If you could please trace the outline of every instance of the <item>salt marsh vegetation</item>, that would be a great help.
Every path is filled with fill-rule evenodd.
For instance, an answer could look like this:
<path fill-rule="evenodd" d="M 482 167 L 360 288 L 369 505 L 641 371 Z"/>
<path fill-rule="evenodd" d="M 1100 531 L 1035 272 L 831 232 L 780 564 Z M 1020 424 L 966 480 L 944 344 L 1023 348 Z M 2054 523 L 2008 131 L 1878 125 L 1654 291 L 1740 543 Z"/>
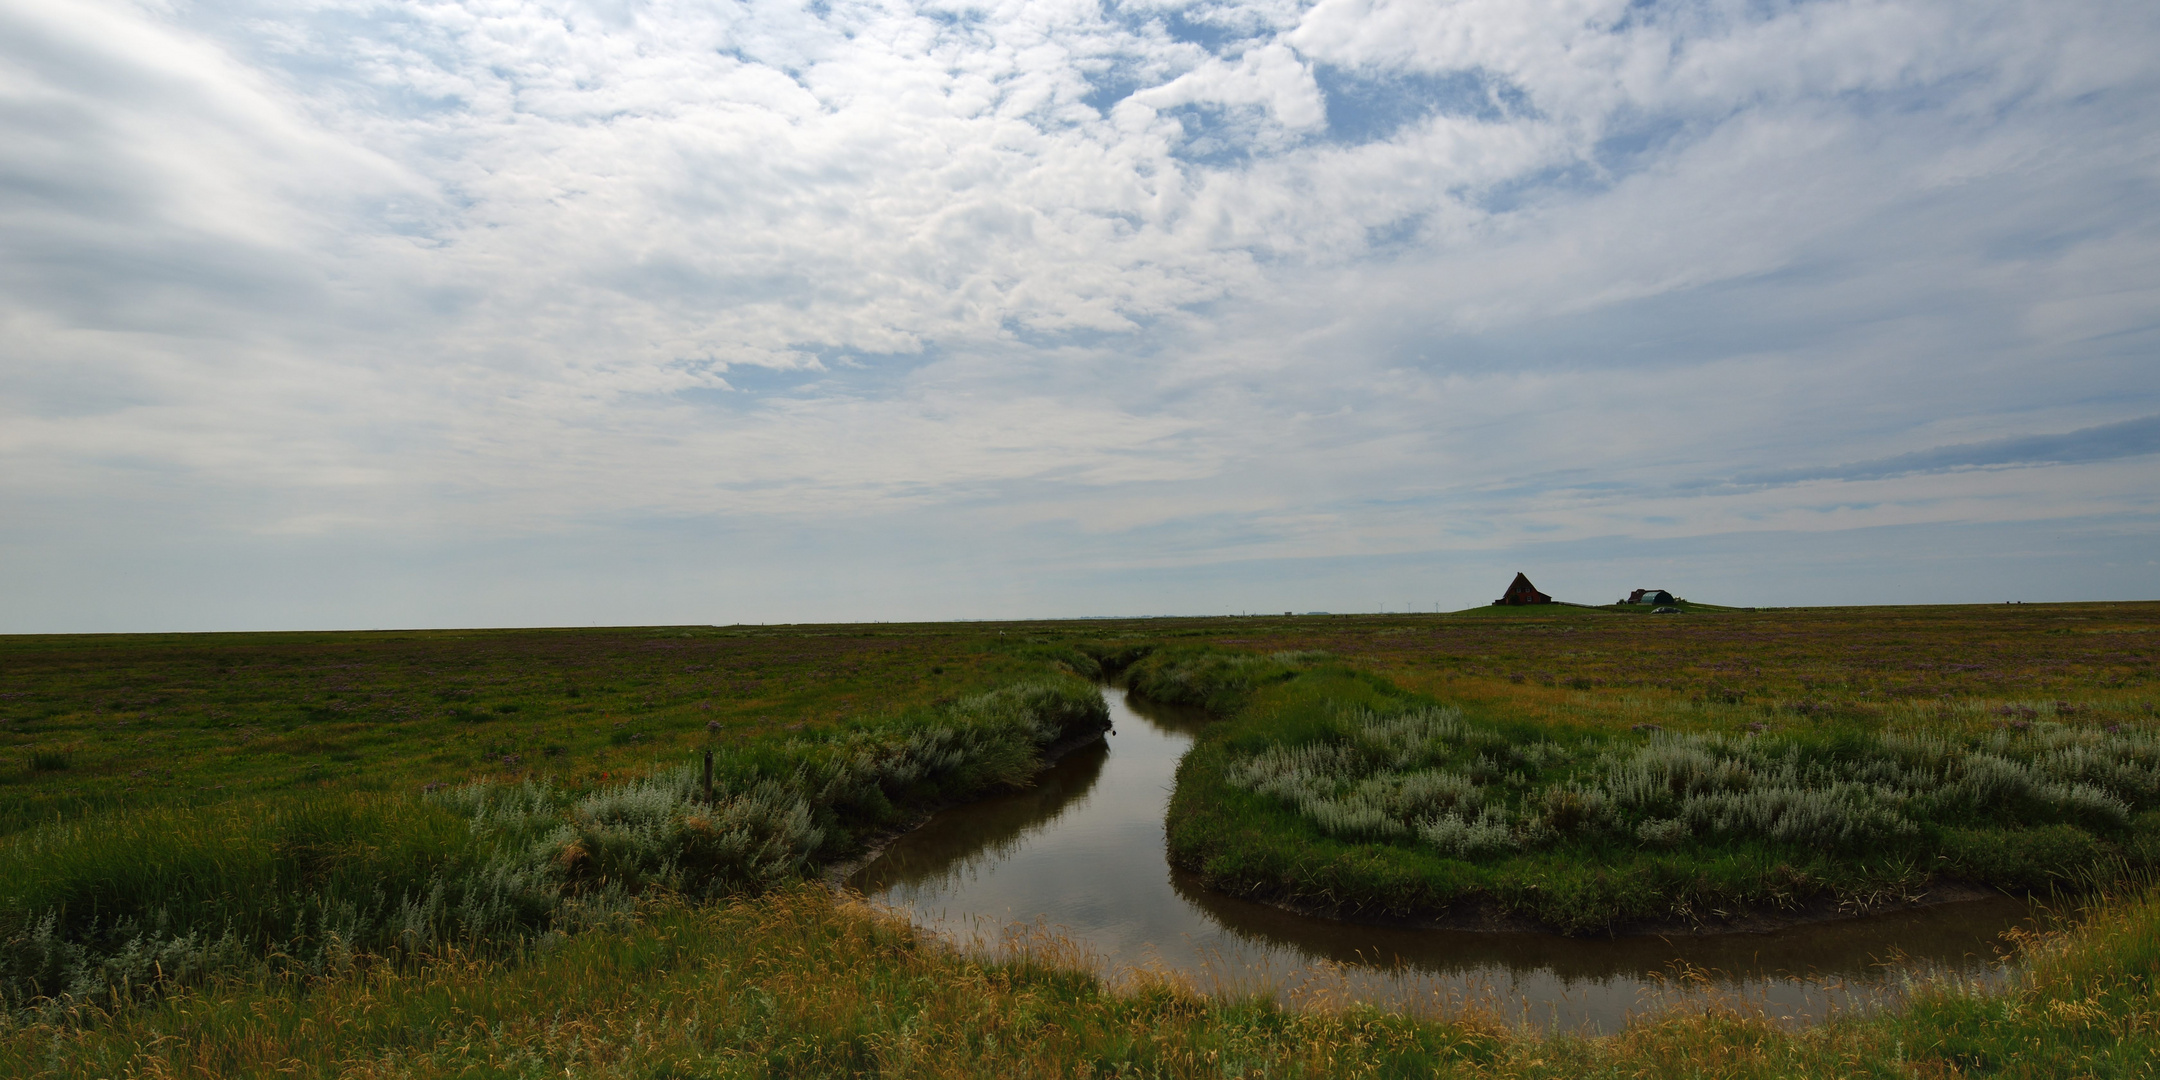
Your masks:
<path fill-rule="evenodd" d="M 0 1074 L 43 1077 L 162 1076 L 1390 1075 L 1443 1076 L 2139 1075 L 2160 1053 L 2149 751 L 2160 662 L 2160 604 L 1701 612 L 1651 619 L 1572 609 L 1471 614 L 957 625 L 28 638 L 0 639 Z M 1049 731 L 1087 725 L 1088 679 L 1119 671 L 1143 691 L 1226 715 L 1187 759 L 1171 810 L 1171 855 L 1221 889 L 1345 913 L 1495 913 L 1581 933 L 1644 922 L 1683 929 L 1753 912 L 1870 911 L 1956 880 L 2079 897 L 2080 919 L 2025 936 L 2006 982 L 1916 984 L 1896 1011 L 1789 1032 L 1738 1002 L 1647 1016 L 1609 1039 L 1538 1035 L 1481 1014 L 1417 1017 L 1345 1004 L 1299 1012 L 1159 981 L 1116 989 L 1057 956 L 969 956 L 800 878 L 921 812 L 1026 774 Z M 715 751 L 715 799 L 693 763 Z"/>
<path fill-rule="evenodd" d="M 2160 864 L 2160 742 L 2143 680 L 2153 658 L 2103 637 L 2081 654 L 2091 685 L 2065 686 L 2061 634 L 2038 639 L 2030 675 L 2007 686 L 1998 666 L 1911 661 L 1930 694 L 1881 692 L 1881 654 L 1857 618 L 1839 617 L 1837 639 L 1738 614 L 1734 624 L 1657 624 L 1581 611 L 1542 616 L 1475 616 L 1472 623 L 1434 622 L 1432 653 L 1413 650 L 1414 625 L 1369 636 L 1306 634 L 1265 640 L 1240 664 L 1201 644 L 1163 648 L 1138 663 L 1128 678 L 1143 695 L 1163 686 L 1228 715 L 1185 760 L 1169 814 L 1171 858 L 1214 888 L 1307 911 L 1473 925 L 1532 924 L 1576 934 L 1640 928 L 1690 929 L 1867 911 L 1980 889 L 2076 893 Z M 1747 657 L 1701 647 L 1741 639 L 1746 627 L 1805 669 L 1749 668 L 1749 686 L 1731 674 Z M 1478 649 L 1545 648 L 1544 665 L 1615 674 L 1521 678 Z M 1669 650 L 1616 666 L 1617 648 L 1582 648 L 1575 635 Z M 1945 692 L 1938 675 L 2028 691 L 2012 697 Z M 1716 680 L 1674 683 L 1691 662 L 1720 669 Z M 1972 656 L 1974 642 L 1945 634 L 1944 646 Z"/>
<path fill-rule="evenodd" d="M 1500 731 L 1465 722 L 1461 708 L 1424 704 L 1388 714 L 1369 707 L 1338 707 L 1311 741 L 1274 744 L 1226 763 L 1222 776 L 1231 786 L 1281 801 L 1329 835 L 1346 839 L 1418 839 L 1446 854 L 1465 858 L 1542 847 L 1589 835 L 1661 848 L 1696 839 L 1753 839 L 1848 850 L 1918 837 L 1929 827 L 2072 825 L 2104 835 L 2121 834 L 2138 814 L 2160 806 L 2160 742 L 2148 727 L 2074 725 L 2048 721 L 1977 731 L 1962 727 L 1846 733 L 1827 740 L 1785 735 L 1644 731 L 1620 736 L 1568 733 L 1516 742 Z"/>
<path fill-rule="evenodd" d="M 1107 726 L 1107 713 L 1090 684 L 1069 676 L 1020 682 L 878 727 L 787 739 L 720 753 L 711 800 L 707 801 L 701 768 L 687 764 L 579 793 L 545 782 L 473 783 L 406 797 L 333 792 L 274 802 L 247 801 L 55 822 L 0 843 L 0 1007 L 56 1010 L 82 1002 L 109 1003 L 258 969 L 318 974 L 344 969 L 362 955 L 412 960 L 446 952 L 505 956 L 620 914 L 639 896 L 656 892 L 697 900 L 772 889 L 850 851 L 867 835 L 946 800 L 1024 781 L 1038 769 L 1046 746 Z"/>

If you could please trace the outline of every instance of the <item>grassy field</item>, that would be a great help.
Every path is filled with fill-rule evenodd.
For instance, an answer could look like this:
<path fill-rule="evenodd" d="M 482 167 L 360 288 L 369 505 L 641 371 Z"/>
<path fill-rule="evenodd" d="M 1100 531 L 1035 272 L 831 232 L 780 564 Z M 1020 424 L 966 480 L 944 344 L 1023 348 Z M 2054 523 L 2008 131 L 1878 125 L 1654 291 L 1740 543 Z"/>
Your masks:
<path fill-rule="evenodd" d="M 2085 707 L 2128 720 L 2151 717 L 2160 695 L 2160 603 L 1782 610 L 1668 616 L 1568 607 L 1479 609 L 1448 616 L 1419 615 L 965 624 L 213 635 L 0 636 L 0 832 L 105 808 L 208 803 L 248 793 L 331 787 L 400 792 L 435 783 L 544 777 L 569 786 L 596 784 L 728 740 L 746 742 L 880 716 L 1037 675 L 1082 642 L 1202 643 L 1244 651 L 1318 650 L 1481 716 L 1612 729 L 1650 722 L 1691 730 L 1729 730 L 1837 715 L 1880 723 L 1951 703 L 1993 710 L 2006 722 Z"/>
<path fill-rule="evenodd" d="M 693 627 L 586 630 L 0 637 L 0 832 L 106 809 L 207 804 L 247 795 L 321 790 L 416 791 L 429 784 L 545 779 L 575 789 L 649 771 L 657 760 L 680 761 L 699 749 L 869 721 L 1041 673 L 1044 662 L 995 628 L 877 626 Z"/>
<path fill-rule="evenodd" d="M 701 899 L 759 891 L 803 877 L 935 807 L 1029 780 L 1057 746 L 1108 726 L 1089 655 L 991 632 L 911 635 L 822 628 L 777 633 L 688 631 L 267 636 L 233 639 L 17 639 L 5 670 L 19 765 L 8 774 L 12 830 L 0 843 L 0 1005 L 20 1010 L 96 1000 L 114 1007 L 228 978 L 315 975 L 367 959 L 408 966 L 441 955 L 508 957 L 617 917 L 656 894 Z"/>
<path fill-rule="evenodd" d="M 2085 925 L 2026 943 L 2028 975 L 2004 994 L 1928 986 L 1900 1014 L 1788 1033 L 1740 1010 L 1665 1016 L 1606 1040 L 1552 1039 L 1475 1017 L 1432 1019 L 1210 999 L 1172 985 L 1113 992 L 1081 972 L 1057 943 L 1001 960 L 958 955 L 871 910 L 789 883 L 930 806 L 1021 779 L 1047 746 L 1095 723 L 1084 682 L 1149 650 L 1292 655 L 1286 665 L 1455 712 L 1449 723 L 1621 744 L 1674 737 L 1799 738 L 1935 724 L 1979 738 L 2027 739 L 2063 727 L 2118 736 L 2150 731 L 2160 604 L 1736 612 L 1702 609 L 1678 617 L 1568 608 L 1419 615 L 1064 623 L 0 639 L 0 974 L 12 989 L 0 1056 L 1 1075 L 706 1076 L 837 1075 L 2151 1075 L 2155 1033 L 2155 903 L 2125 880 Z M 1248 705 L 1256 690 L 1202 680 L 1218 709 Z M 717 751 L 716 800 L 705 802 L 694 762 Z"/>
<path fill-rule="evenodd" d="M 2154 605 L 2011 606 L 1746 612 L 1723 609 L 1659 616 L 1636 609 L 1494 608 L 1360 632 L 1316 625 L 1272 627 L 1213 646 L 1164 648 L 1131 673 L 1141 692 L 1234 714 L 1187 757 L 1171 812 L 1172 855 L 1215 887 L 1313 909 L 1476 922 L 1502 916 L 1577 933 L 1644 923 L 1678 928 L 1783 914 L 1873 910 L 1958 882 L 2032 891 L 2077 887 L 2160 864 L 2160 754 L 2152 708 Z"/>
<path fill-rule="evenodd" d="M 56 1014 L 19 1016 L 0 1040 L 0 1074 L 31 1077 L 829 1077 L 1465 1077 L 1530 1078 L 2151 1077 L 2160 1049 L 2160 1007 L 2151 982 L 2160 963 L 2160 911 L 2149 898 L 2110 903 L 2080 930 L 2028 943 L 2025 974 L 2014 990 L 1982 993 L 1951 985 L 1922 986 L 1898 1014 L 1787 1031 L 1746 1009 L 1712 1006 L 1645 1019 L 1619 1035 L 1593 1039 L 1541 1036 L 1478 1015 L 1433 1019 L 1351 1007 L 1291 1012 L 1263 1000 L 1221 1000 L 1163 983 L 1110 993 L 1054 943 L 991 963 L 958 955 L 888 917 L 811 888 L 698 907 L 662 901 L 515 960 L 447 956 L 412 969 L 362 964 L 306 977 L 235 979 L 112 1014 L 86 1005 Z"/>
<path fill-rule="evenodd" d="M 1170 853 L 1214 888 L 1329 912 L 1476 924 L 1527 923 L 1577 934 L 1628 926 L 1684 929 L 1894 907 L 1955 885 L 2027 891 L 2073 890 L 2160 864 L 2160 745 L 2147 725 L 2102 711 L 2006 723 L 1971 703 L 1881 723 L 1817 713 L 1794 725 L 1748 720 L 1736 731 L 1685 729 L 1685 707 L 1620 730 L 1519 720 L 1494 721 L 1311 654 L 1244 655 L 1172 650 L 1149 657 L 1132 675 L 1142 693 L 1236 700 L 1235 717 L 1208 730 L 1182 764 L 1170 812 Z"/>

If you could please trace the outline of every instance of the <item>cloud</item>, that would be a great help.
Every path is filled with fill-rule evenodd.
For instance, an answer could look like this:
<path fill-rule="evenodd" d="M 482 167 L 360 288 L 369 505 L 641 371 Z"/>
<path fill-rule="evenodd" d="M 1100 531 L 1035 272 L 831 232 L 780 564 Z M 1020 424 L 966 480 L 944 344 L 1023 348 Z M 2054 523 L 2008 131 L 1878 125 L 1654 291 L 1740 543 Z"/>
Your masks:
<path fill-rule="evenodd" d="M 1726 483 L 1731 486 L 1769 486 L 1794 484 L 1817 480 L 1867 480 L 1968 469 L 2090 463 L 2160 453 L 2160 416 L 2151 416 L 2057 434 L 2016 436 L 1980 442 L 1937 447 L 1879 459 L 1833 466 L 1769 470 L 1738 475 Z"/>
<path fill-rule="evenodd" d="M 1358 0 L 1090 4 L 1057 0 L 601 5 L 563 1 L 187 6 L 0 0 L 0 502 L 16 566 L 120 532 L 206 538 L 430 539 L 411 564 L 447 566 L 456 545 L 656 535 L 728 537 L 760 552 L 776 582 L 830 573 L 799 545 L 742 538 L 884 529 L 927 566 L 958 552 L 1053 579 L 1069 565 L 1202 567 L 1260 559 L 1393 558 L 1536 543 L 2109 517 L 2150 513 L 2156 485 L 2133 468 L 2160 402 L 2160 224 L 2158 12 L 2149 3 L 1839 0 L 1789 4 Z"/>

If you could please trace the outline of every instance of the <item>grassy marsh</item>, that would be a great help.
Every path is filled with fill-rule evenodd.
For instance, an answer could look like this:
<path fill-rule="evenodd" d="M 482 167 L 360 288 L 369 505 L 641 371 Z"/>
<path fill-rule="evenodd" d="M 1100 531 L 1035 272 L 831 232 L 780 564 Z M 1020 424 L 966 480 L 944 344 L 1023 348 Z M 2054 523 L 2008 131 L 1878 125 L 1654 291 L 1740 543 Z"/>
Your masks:
<path fill-rule="evenodd" d="M 2144 724 L 2025 724 L 2021 730 L 1950 722 L 1916 730 L 1839 723 L 1779 734 L 1587 729 L 1523 722 L 1493 724 L 1335 663 L 1261 658 L 1238 673 L 1273 669 L 1273 677 L 1244 692 L 1237 716 L 1207 732 L 1182 765 L 1170 812 L 1171 855 L 1213 887 L 1323 911 L 1455 921 L 1523 920 L 1577 934 L 1639 923 L 1686 926 L 1753 916 L 1870 910 L 1916 898 L 1947 880 L 2018 889 L 2070 888 L 2160 859 L 2160 744 Z M 1136 688 L 1163 692 L 1227 669 L 1221 656 L 1166 651 L 1133 672 Z"/>
<path fill-rule="evenodd" d="M 1223 710 L 1282 688 L 1281 674 L 1323 667 L 1385 726 L 1405 700 L 1454 711 L 1425 718 L 1575 747 L 1549 766 L 1586 785 L 1656 744 L 1709 758 L 1711 774 L 1756 738 L 1805 742 L 1913 731 L 1971 748 L 2002 739 L 2006 762 L 2059 731 L 2148 733 L 2160 661 L 2160 604 L 1695 612 L 1650 618 L 1583 608 L 1385 616 L 1009 624 L 0 639 L 0 907 L 13 986 L 64 990 L 0 1021 L 0 1074 L 32 1076 L 738 1076 L 827 1075 L 2139 1076 L 2154 1070 L 2160 909 L 2135 876 L 2117 877 L 2082 924 L 2027 939 L 2009 991 L 1928 983 L 1897 1013 L 1788 1032 L 1739 1004 L 1664 1014 L 1604 1039 L 1536 1036 L 1484 1016 L 1415 1017 L 1338 1004 L 1297 1011 L 1160 982 L 1113 990 L 1077 968 L 1057 942 L 1003 958 L 962 955 L 879 913 L 787 881 L 918 808 L 1010 780 L 1050 729 L 1000 706 L 967 719 L 968 702 L 1018 684 L 1096 675 L 1156 649 L 1207 645 L 1246 670 L 1193 680 L 1201 701 Z M 1868 904 L 1910 877 L 1867 845 L 1827 856 L 1818 884 Z M 1740 858 L 1668 880 L 1649 876 L 1647 900 L 1763 880 L 1764 861 Z M 2059 821 L 2126 856 L 2147 809 L 2109 787 L 2131 814 L 2119 832 L 2065 803 Z M 718 750 L 725 813 L 696 802 L 690 761 Z M 1669 847 L 1616 835 L 1596 839 L 1642 861 L 1680 860 L 1694 836 Z M 1477 779 L 1448 751 L 1398 771 L 1459 770 L 1491 794 L 1507 777 Z M 1513 839 L 1530 805 L 1513 794 L 1479 802 L 1501 804 Z M 963 729 L 992 735 L 937 766 Z M 1556 849 L 1528 847 L 1487 859 L 1551 858 Z M 1285 801 L 1225 784 L 1231 798 Z"/>
<path fill-rule="evenodd" d="M 0 1073 L 26 1076 L 653 1077 L 920 1076 L 924 1077 L 1219 1076 L 1584 1077 L 2135 1077 L 2151 1075 L 2160 1046 L 2160 1013 L 2150 980 L 2160 960 L 2160 911 L 2150 899 L 2124 899 L 2075 930 L 2034 937 L 2015 987 L 1986 993 L 1947 983 L 1921 987 L 1900 1013 L 1787 1030 L 1740 1005 L 1711 1004 L 1651 1018 L 1608 1038 L 1542 1037 L 1475 1014 L 1433 1019 L 1344 1005 L 1290 1011 L 1261 1000 L 1218 999 L 1166 981 L 1111 992 L 1045 940 L 998 959 L 963 956 L 881 913 L 808 888 L 712 905 L 654 902 L 520 960 L 451 957 L 412 971 L 362 966 L 313 976 L 227 982 L 111 1015 L 81 1004 L 71 1014 L 20 1021 L 0 1038 Z"/>
<path fill-rule="evenodd" d="M 0 832 L 106 810 L 212 803 L 239 798 L 325 790 L 413 792 L 429 785 L 540 780 L 578 790 L 649 772 L 657 761 L 679 762 L 707 747 L 756 743 L 867 724 L 1043 673 L 1039 645 L 968 626 L 875 624 L 858 626 L 609 628 L 599 629 L 0 637 Z"/>
<path fill-rule="evenodd" d="M 399 759 L 395 743 L 377 764 L 403 765 L 404 790 L 331 780 L 239 786 L 239 793 L 210 799 L 200 787 L 177 799 L 132 807 L 83 807 L 0 838 L 0 1005 L 49 1010 L 82 1001 L 121 1001 L 166 993 L 241 973 L 323 972 L 369 958 L 407 965 L 443 955 L 508 956 L 625 911 L 648 893 L 700 899 L 772 888 L 853 853 L 866 837 L 951 800 L 1029 781 L 1052 746 L 1108 726 L 1103 704 L 1086 680 L 1005 653 L 1008 668 L 1032 673 L 993 689 L 871 711 L 812 727 L 796 723 L 754 738 L 732 738 L 717 718 L 674 735 L 699 739 L 714 755 L 710 798 L 701 772 L 680 753 L 629 775 L 468 774 L 461 783 L 411 782 L 438 764 L 424 736 Z M 215 770 L 217 745 L 197 746 L 180 764 L 197 773 Z M 237 775 L 249 776 L 256 754 L 234 753 Z"/>

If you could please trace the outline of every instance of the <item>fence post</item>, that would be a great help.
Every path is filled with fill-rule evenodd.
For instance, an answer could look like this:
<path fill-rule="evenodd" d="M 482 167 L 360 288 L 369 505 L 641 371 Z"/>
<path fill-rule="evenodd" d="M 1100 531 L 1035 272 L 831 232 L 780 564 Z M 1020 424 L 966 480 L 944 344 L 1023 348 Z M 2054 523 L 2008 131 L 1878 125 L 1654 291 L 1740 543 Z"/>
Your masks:
<path fill-rule="evenodd" d="M 702 785 L 704 802 L 709 805 L 713 803 L 713 752 L 708 748 L 703 755 L 703 776 Z"/>

